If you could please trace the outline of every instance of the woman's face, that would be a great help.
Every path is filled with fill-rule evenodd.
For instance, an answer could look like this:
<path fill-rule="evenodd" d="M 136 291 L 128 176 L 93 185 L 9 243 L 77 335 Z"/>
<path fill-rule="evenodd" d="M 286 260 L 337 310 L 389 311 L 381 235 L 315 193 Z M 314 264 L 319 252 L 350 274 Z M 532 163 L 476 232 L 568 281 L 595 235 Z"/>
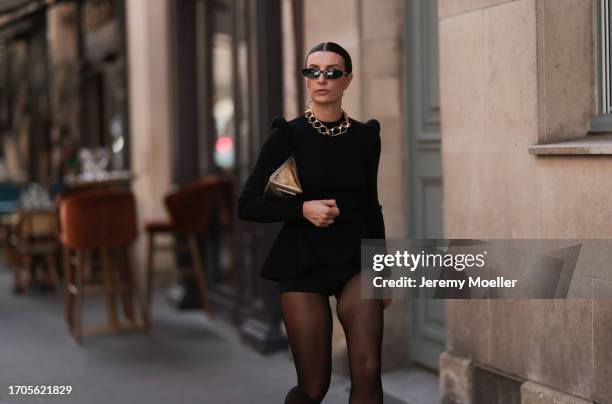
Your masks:
<path fill-rule="evenodd" d="M 310 100 L 314 103 L 325 104 L 335 103 L 341 100 L 344 91 L 349 85 L 352 79 L 352 74 L 344 75 L 339 78 L 334 80 L 328 79 L 322 74 L 317 78 L 305 78 L 305 83 Z M 321 70 L 325 70 L 335 68 L 345 72 L 345 65 L 343 57 L 334 52 L 328 51 L 317 51 L 310 54 L 306 61 L 306 67 Z"/>

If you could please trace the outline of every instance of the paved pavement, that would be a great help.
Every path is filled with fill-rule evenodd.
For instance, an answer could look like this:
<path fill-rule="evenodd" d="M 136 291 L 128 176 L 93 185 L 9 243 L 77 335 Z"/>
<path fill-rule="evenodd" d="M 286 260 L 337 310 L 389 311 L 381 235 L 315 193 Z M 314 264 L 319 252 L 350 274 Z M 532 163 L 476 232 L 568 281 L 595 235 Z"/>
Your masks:
<path fill-rule="evenodd" d="M 235 404 L 282 403 L 286 391 L 295 384 L 295 372 L 289 353 L 283 352 L 265 356 L 251 350 L 240 343 L 234 327 L 219 319 L 210 319 L 199 311 L 179 312 L 169 306 L 160 293 L 154 299 L 154 326 L 149 333 L 135 332 L 118 335 L 83 337 L 83 345 L 76 344 L 70 336 L 63 318 L 63 293 L 18 296 L 10 293 L 10 273 L 0 266 L 0 404 L 13 403 L 67 402 L 90 404 L 155 403 L 188 403 Z M 437 385 L 435 376 L 427 372 L 409 369 L 385 374 L 383 378 L 386 393 L 404 398 L 399 400 L 390 395 L 386 396 L 385 403 L 433 404 L 437 402 Z M 72 394 L 64 396 L 17 396 L 8 394 L 10 385 L 68 385 L 72 387 Z M 334 373 L 329 391 L 324 404 L 344 404 L 348 402 L 349 380 Z M 84 308 L 84 322 L 96 322 L 104 319 L 104 307 L 102 298 L 93 298 L 86 301 Z"/>

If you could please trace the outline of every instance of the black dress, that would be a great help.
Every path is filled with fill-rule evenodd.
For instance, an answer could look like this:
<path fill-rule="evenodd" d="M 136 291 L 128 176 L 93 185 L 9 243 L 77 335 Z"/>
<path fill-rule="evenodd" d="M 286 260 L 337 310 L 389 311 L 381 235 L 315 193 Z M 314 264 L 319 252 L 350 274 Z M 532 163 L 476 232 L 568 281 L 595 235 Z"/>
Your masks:
<path fill-rule="evenodd" d="M 242 220 L 261 222 L 284 221 L 283 225 L 268 255 L 260 273 L 262 277 L 279 281 L 280 291 L 305 291 L 336 295 L 348 279 L 360 271 L 360 242 L 362 238 L 385 239 L 385 227 L 377 190 L 377 174 L 380 155 L 380 127 L 377 120 L 371 120 L 365 123 L 350 119 L 351 126 L 345 134 L 331 137 L 320 134 L 301 116 L 289 122 L 279 119 L 275 120 L 272 131 L 262 146 L 257 162 L 238 199 L 238 217 Z M 303 192 L 301 196 L 292 200 L 280 200 L 264 198 L 263 192 L 268 179 L 273 171 L 293 153 L 296 159 L 299 177 Z M 302 202 L 316 199 L 335 199 L 341 214 L 328 227 L 317 227 L 302 216 Z M 341 121 L 325 123 L 329 127 L 337 126 Z"/>

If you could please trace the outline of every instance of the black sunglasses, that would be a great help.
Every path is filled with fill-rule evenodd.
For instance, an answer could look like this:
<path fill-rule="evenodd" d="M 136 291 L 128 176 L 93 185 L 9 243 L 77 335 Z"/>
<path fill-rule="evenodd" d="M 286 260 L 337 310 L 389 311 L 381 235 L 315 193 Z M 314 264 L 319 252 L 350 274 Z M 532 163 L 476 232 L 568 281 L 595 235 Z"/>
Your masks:
<path fill-rule="evenodd" d="M 320 70 L 313 68 L 305 68 L 301 71 L 305 77 L 313 79 L 317 79 L 322 73 L 326 79 L 334 80 L 340 78 L 341 76 L 350 74 L 351 73 L 340 71 L 342 70 L 332 68 L 327 70 Z"/>

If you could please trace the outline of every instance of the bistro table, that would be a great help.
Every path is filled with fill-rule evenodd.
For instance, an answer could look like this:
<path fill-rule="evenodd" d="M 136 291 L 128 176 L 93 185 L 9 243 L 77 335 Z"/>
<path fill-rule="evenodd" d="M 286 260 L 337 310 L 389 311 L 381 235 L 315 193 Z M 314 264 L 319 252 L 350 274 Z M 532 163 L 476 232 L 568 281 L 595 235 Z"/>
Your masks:
<path fill-rule="evenodd" d="M 71 193 L 94 188 L 105 188 L 124 187 L 129 188 L 134 178 L 133 172 L 127 170 L 105 172 L 94 176 L 74 175 L 65 177 L 65 186 L 60 193 L 63 196 Z"/>

